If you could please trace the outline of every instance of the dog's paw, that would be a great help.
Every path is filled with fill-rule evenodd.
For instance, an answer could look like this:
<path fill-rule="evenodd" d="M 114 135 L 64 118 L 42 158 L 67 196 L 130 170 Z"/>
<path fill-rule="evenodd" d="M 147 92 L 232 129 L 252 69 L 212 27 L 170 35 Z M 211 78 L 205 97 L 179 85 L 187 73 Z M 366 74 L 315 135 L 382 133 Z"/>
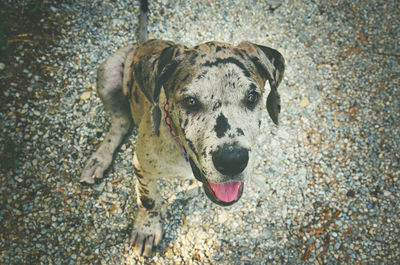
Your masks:
<path fill-rule="evenodd" d="M 103 178 L 104 173 L 107 168 L 111 165 L 112 160 L 112 156 L 108 155 L 103 155 L 96 153 L 89 159 L 89 160 L 86 165 L 82 172 L 80 180 L 81 183 L 94 184 L 96 179 L 100 179 Z"/>
<path fill-rule="evenodd" d="M 162 225 L 160 221 L 159 213 L 153 212 L 148 212 L 144 210 L 139 210 L 134 225 L 131 236 L 130 243 L 130 247 L 133 248 L 134 252 L 137 256 L 143 256 L 148 257 L 151 255 L 153 248 L 157 246 L 161 243 L 162 239 Z"/>

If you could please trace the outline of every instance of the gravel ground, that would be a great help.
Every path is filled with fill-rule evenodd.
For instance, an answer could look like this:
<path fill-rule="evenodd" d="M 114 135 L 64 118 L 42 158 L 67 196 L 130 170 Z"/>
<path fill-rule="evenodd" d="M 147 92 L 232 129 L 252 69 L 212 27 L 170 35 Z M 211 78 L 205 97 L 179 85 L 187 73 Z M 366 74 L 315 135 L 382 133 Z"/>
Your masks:
<path fill-rule="evenodd" d="M 0 193 L 0 264 L 344 264 L 400 264 L 400 158 L 399 9 L 397 0 L 273 1 L 189 1 L 167 0 L 151 1 L 150 37 L 176 40 L 192 45 L 211 40 L 227 41 L 236 44 L 244 39 L 277 48 L 286 58 L 287 72 L 280 88 L 283 107 L 280 126 L 274 126 L 266 113 L 259 140 L 259 161 L 252 179 L 248 180 L 242 199 L 235 205 L 225 208 L 212 204 L 203 193 L 196 182 L 162 181 L 162 193 L 166 206 L 165 239 L 153 258 L 136 260 L 128 245 L 128 237 L 137 206 L 131 188 L 133 184 L 132 157 L 136 136 L 131 137 L 122 146 L 104 182 L 89 188 L 79 186 L 79 176 L 85 161 L 102 140 L 109 126 L 108 117 L 95 91 L 95 74 L 97 66 L 116 49 L 134 41 L 139 3 L 126 0 L 106 0 L 78 1 L 68 0 L 51 7 L 52 23 L 61 17 L 65 18 L 58 41 L 49 43 L 44 55 L 36 59 L 36 64 L 45 67 L 51 77 L 48 82 L 28 67 L 22 71 L 32 80 L 21 87 L 10 81 L 2 95 L 0 149 L 4 153 L 11 148 L 17 155 L 18 165 L 2 171 Z M 11 63 L 3 60 L 0 64 L 0 78 L 4 80 Z M 31 95 L 27 99 L 21 100 L 21 93 Z"/>

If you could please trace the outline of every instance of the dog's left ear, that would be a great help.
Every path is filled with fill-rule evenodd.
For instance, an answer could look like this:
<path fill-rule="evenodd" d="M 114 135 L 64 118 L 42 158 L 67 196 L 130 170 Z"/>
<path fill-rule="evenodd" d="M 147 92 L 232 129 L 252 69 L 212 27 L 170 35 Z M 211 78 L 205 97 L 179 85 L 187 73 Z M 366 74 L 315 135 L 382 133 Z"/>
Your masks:
<path fill-rule="evenodd" d="M 277 88 L 282 81 L 285 68 L 285 62 L 283 56 L 277 50 L 264 46 L 255 44 L 248 42 L 241 42 L 238 47 L 244 49 L 251 59 L 264 82 L 268 80 L 270 84 L 271 90 L 267 98 L 266 105 L 269 114 L 274 123 L 277 124 L 279 123 L 279 114 L 281 109 L 280 98 Z"/>

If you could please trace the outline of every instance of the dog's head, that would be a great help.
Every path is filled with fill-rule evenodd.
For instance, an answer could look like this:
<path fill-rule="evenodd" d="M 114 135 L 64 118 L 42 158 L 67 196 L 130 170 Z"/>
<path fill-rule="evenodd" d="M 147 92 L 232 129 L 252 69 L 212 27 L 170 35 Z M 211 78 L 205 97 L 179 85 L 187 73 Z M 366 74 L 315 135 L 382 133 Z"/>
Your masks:
<path fill-rule="evenodd" d="M 164 88 L 166 95 L 169 100 L 169 115 L 172 127 L 177 136 L 178 141 L 184 146 L 187 151 L 194 176 L 203 183 L 205 192 L 212 201 L 220 205 L 231 205 L 240 199 L 243 189 L 243 182 L 246 177 L 251 174 L 255 158 L 254 152 L 255 140 L 260 132 L 261 114 L 264 110 L 263 101 L 263 94 L 266 81 L 270 84 L 271 90 L 266 101 L 267 109 L 272 120 L 277 124 L 280 110 L 280 100 L 277 88 L 282 79 L 284 70 L 284 60 L 281 54 L 276 50 L 247 42 L 234 46 L 224 43 L 210 42 L 191 48 L 171 48 L 161 56 L 165 64 L 160 72 L 157 85 Z"/>

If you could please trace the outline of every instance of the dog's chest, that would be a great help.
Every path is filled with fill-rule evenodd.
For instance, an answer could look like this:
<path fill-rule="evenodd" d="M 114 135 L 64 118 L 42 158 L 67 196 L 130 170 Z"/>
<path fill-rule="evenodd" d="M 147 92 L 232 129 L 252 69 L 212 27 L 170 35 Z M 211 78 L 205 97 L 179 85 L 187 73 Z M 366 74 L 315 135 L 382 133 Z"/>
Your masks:
<path fill-rule="evenodd" d="M 164 149 L 162 153 L 164 154 L 158 157 L 158 162 L 155 167 L 161 173 L 162 177 L 168 177 L 189 178 L 194 177 L 189 163 L 185 157 L 184 152 L 179 144 L 175 140 L 170 138 L 165 142 L 163 143 Z"/>

